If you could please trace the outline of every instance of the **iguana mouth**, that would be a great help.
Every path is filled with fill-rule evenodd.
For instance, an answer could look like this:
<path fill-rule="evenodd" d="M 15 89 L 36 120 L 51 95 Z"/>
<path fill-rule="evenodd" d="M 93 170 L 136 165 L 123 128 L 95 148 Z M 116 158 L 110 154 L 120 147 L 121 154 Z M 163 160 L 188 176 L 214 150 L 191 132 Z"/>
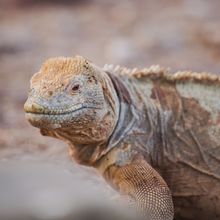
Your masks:
<path fill-rule="evenodd" d="M 65 111 L 58 111 L 52 110 L 48 112 L 38 112 L 30 111 L 26 111 L 26 114 L 33 115 L 46 116 L 50 117 L 48 116 L 59 116 L 70 115 L 81 110 L 86 109 L 99 109 L 99 108 L 91 106 L 84 106 L 77 108 L 77 109 Z"/>
<path fill-rule="evenodd" d="M 67 105 L 59 106 L 50 106 L 46 105 L 46 106 L 27 100 L 25 104 L 24 105 L 24 112 L 25 110 L 26 114 L 35 115 L 49 116 L 64 115 L 72 114 L 81 110 L 86 109 L 98 109 L 98 107 L 93 105 L 89 105 L 85 103 L 81 103 L 75 104 L 71 106 L 65 106 Z"/>
<path fill-rule="evenodd" d="M 80 106 L 80 107 L 72 109 L 67 110 L 69 111 L 63 110 L 64 111 L 60 110 L 57 111 L 53 110 L 49 111 L 49 110 L 43 112 L 37 111 L 28 111 L 28 109 L 24 109 L 26 110 L 26 115 L 25 113 L 26 118 L 32 125 L 36 127 L 41 128 L 55 129 L 61 127 L 69 126 L 69 122 L 70 124 L 72 120 L 73 121 L 77 120 L 77 117 L 85 111 L 89 110 L 89 109 L 93 110 L 94 109 L 100 109 L 100 108 L 93 106 Z"/>

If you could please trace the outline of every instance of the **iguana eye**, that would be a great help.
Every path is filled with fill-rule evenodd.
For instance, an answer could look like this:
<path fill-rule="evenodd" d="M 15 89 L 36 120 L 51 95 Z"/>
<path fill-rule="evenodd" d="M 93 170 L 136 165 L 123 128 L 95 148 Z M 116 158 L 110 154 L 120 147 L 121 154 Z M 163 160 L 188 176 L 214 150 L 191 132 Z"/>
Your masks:
<path fill-rule="evenodd" d="M 74 92 L 78 90 L 79 90 L 79 84 L 75 84 L 77 85 L 72 86 L 72 91 L 74 91 Z"/>

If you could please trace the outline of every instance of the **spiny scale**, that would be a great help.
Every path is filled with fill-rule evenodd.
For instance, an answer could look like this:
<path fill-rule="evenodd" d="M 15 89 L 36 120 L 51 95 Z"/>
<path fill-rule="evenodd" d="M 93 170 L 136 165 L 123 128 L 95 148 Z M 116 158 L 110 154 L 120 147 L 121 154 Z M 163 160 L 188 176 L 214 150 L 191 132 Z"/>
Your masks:
<path fill-rule="evenodd" d="M 153 65 L 148 68 L 139 69 L 137 68 L 129 69 L 125 67 L 122 67 L 118 65 L 114 66 L 113 64 L 105 64 L 103 68 L 104 71 L 107 71 L 115 73 L 119 75 L 127 75 L 132 76 L 138 78 L 147 77 L 150 79 L 158 79 L 171 82 L 182 82 L 186 81 L 190 82 L 191 81 L 198 82 L 204 84 L 220 84 L 220 77 L 217 75 L 209 73 L 203 72 L 201 73 L 189 71 L 179 71 L 175 73 L 171 73 L 169 68 L 165 68 L 161 67 L 158 65 Z"/>

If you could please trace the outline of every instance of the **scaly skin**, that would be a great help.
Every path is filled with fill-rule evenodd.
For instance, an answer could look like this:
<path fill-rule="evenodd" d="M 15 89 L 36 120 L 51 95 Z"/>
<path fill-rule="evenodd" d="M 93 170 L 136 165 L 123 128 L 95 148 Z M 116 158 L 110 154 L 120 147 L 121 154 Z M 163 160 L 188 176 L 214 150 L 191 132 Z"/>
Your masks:
<path fill-rule="evenodd" d="M 125 68 L 106 66 L 102 69 L 81 57 L 71 58 L 56 58 L 50 59 L 44 63 L 39 72 L 32 77 L 29 96 L 24 107 L 27 118 L 33 126 L 39 127 L 42 134 L 64 140 L 68 143 L 71 155 L 78 163 L 96 168 L 113 187 L 123 194 L 127 195 L 135 206 L 139 210 L 141 215 L 153 220 L 173 220 L 173 201 L 175 209 L 175 216 L 179 219 L 212 219 L 216 220 L 220 218 L 220 96 L 220 78 L 214 75 L 203 73 L 180 72 L 172 75 L 157 66 L 141 70 L 129 70 Z"/>

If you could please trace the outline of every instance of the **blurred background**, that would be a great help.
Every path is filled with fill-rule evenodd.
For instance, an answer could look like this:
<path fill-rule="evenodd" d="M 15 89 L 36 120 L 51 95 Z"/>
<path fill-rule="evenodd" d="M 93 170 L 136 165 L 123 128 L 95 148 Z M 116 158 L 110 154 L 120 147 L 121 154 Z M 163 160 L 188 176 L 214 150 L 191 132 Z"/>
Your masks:
<path fill-rule="evenodd" d="M 37 71 L 44 60 L 50 57 L 82 55 L 102 67 L 106 63 L 123 65 L 129 67 L 146 67 L 153 64 L 159 64 L 164 67 L 170 67 L 172 73 L 179 70 L 205 71 L 220 74 L 220 0 L 214 0 L 139 0 L 135 1 L 129 0 L 114 1 L 106 0 L 0 0 L 0 219 L 18 219 L 18 216 L 28 216 L 34 219 L 68 219 L 83 193 L 93 198 L 97 197 L 114 198 L 115 194 L 93 170 L 78 166 L 69 159 L 66 145 L 60 141 L 41 136 L 38 130 L 30 126 L 24 118 L 23 105 L 27 96 L 30 78 Z"/>

